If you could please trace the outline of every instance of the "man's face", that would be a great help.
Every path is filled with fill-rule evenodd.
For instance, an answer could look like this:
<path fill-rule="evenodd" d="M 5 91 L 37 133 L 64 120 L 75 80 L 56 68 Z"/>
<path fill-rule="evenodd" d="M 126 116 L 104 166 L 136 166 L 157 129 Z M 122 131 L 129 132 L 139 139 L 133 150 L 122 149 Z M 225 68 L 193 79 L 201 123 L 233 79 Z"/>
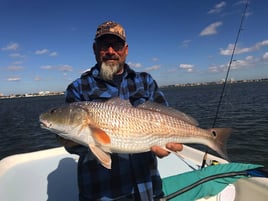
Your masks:
<path fill-rule="evenodd" d="M 124 63 L 125 63 L 128 52 L 128 47 L 126 43 L 119 38 L 115 36 L 111 35 L 104 35 L 95 42 L 93 46 L 94 51 L 96 58 L 97 61 L 101 68 L 101 76 L 105 76 L 103 78 L 108 80 L 112 79 L 113 75 L 121 73 L 123 71 Z"/>

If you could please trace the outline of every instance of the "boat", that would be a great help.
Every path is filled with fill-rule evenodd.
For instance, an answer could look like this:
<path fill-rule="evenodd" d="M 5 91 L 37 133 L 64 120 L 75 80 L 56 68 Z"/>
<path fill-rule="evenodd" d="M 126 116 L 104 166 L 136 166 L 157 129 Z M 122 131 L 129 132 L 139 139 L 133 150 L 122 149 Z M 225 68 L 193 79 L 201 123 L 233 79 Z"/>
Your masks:
<path fill-rule="evenodd" d="M 163 188 L 166 196 L 162 200 L 170 200 L 174 201 L 179 200 L 218 201 L 263 201 L 267 200 L 268 194 L 268 178 L 262 175 L 253 176 L 243 175 L 227 175 L 218 174 L 221 167 L 226 167 L 227 172 L 231 169 L 230 165 L 238 165 L 235 163 L 231 163 L 221 158 L 208 153 L 204 161 L 204 152 L 190 146 L 184 145 L 184 149 L 179 155 L 172 153 L 168 156 L 158 160 L 160 175 L 163 181 Z M 76 167 L 78 159 L 78 155 L 69 154 L 62 146 L 56 148 L 9 156 L 0 161 L 0 201 L 27 201 L 31 200 L 38 201 L 57 201 L 61 200 L 68 201 L 74 201 L 78 200 L 78 190 L 76 176 Z M 209 170 L 217 178 L 212 178 L 206 174 L 204 178 L 199 178 L 199 173 L 204 170 Z M 198 179 L 191 184 L 187 184 L 184 188 L 179 186 L 189 180 L 184 177 Z M 182 191 L 179 195 L 172 195 L 171 190 L 172 192 L 175 188 L 177 192 Z M 219 183 L 220 188 L 214 189 Z M 260 165 L 253 165 L 254 169 Z M 208 185 L 205 189 L 201 185 Z M 244 164 L 237 164 L 242 166 L 243 170 Z M 207 164 L 202 168 L 202 164 Z"/>
<path fill-rule="evenodd" d="M 172 153 L 168 156 L 158 160 L 158 167 L 163 184 L 164 197 L 160 201 L 172 200 L 173 201 L 240 201 L 267 201 L 268 197 L 268 174 L 263 170 L 263 166 L 256 164 L 252 164 L 234 163 L 223 159 L 219 157 L 186 145 L 185 144 L 183 150 L 178 154 Z M 76 168 L 78 159 L 78 155 L 69 154 L 63 147 L 59 147 L 34 152 L 14 155 L 6 157 L 0 161 L 0 201 L 45 201 L 78 201 L 78 188 L 76 176 Z M 226 84 L 230 68 L 232 63 L 236 45 L 249 2 L 247 1 L 245 6 L 233 51 L 228 68 L 227 73 L 213 126 L 214 127 Z"/>

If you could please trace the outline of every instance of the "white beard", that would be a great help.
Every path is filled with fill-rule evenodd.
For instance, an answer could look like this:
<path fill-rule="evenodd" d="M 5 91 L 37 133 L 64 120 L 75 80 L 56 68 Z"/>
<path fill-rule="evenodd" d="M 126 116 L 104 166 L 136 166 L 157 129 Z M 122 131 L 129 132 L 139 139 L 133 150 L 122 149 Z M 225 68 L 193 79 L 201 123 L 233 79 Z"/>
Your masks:
<path fill-rule="evenodd" d="M 102 62 L 100 72 L 100 76 L 105 80 L 109 80 L 109 81 L 113 80 L 113 76 L 119 72 L 120 70 L 120 66 L 119 64 L 109 63 Z"/>

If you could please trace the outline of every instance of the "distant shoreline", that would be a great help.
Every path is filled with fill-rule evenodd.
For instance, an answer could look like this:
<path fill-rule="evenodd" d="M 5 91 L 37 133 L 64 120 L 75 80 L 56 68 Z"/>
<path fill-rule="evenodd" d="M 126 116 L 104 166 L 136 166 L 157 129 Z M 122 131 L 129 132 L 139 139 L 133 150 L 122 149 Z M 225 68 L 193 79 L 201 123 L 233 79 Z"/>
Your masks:
<path fill-rule="evenodd" d="M 48 96 L 53 96 L 64 95 L 64 92 L 48 92 L 44 93 L 34 93 L 20 94 L 5 96 L 0 96 L 0 99 L 18 98 L 33 97 Z"/>
<path fill-rule="evenodd" d="M 64 95 L 64 92 L 55 92 L 45 91 L 47 92 L 42 91 L 41 92 L 35 93 L 17 94 L 7 95 L 9 96 L 1 95 L 0 93 L 0 99 L 16 98 L 29 97 L 49 96 Z M 201 86 L 215 85 L 219 85 L 224 83 L 223 81 L 220 81 L 216 82 L 203 82 L 179 84 L 175 84 L 171 85 L 160 86 L 160 88 L 165 88 L 182 87 Z M 231 80 L 227 82 L 233 84 L 238 83 L 243 83 L 262 82 L 267 82 L 268 80 L 268 78 L 264 78 L 262 79 L 243 80 L 242 80 L 235 81 Z"/>
<path fill-rule="evenodd" d="M 224 83 L 224 81 L 219 81 L 217 82 L 202 82 L 192 83 L 178 84 L 162 86 L 159 88 L 163 88 L 178 87 L 182 87 L 197 86 L 201 86 L 216 85 L 220 85 Z M 227 82 L 228 84 L 243 83 L 250 83 L 263 82 L 267 82 L 268 80 L 268 78 L 264 78 L 262 79 L 243 80 L 239 80 L 235 81 L 231 80 Z"/>

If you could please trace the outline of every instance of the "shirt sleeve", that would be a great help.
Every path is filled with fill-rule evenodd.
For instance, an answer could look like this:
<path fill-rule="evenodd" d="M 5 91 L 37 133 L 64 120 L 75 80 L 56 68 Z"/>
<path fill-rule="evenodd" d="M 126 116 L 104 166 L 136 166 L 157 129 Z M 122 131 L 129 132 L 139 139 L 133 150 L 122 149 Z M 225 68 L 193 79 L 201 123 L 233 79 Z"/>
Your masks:
<path fill-rule="evenodd" d="M 159 88 L 155 80 L 153 80 L 152 85 L 150 88 L 153 88 L 151 89 L 152 93 L 152 100 L 155 102 L 168 106 L 168 102 L 165 97 L 163 93 Z"/>
<path fill-rule="evenodd" d="M 65 92 L 65 102 L 68 103 L 82 101 L 81 98 L 79 91 L 79 80 L 77 80 L 75 81 L 68 86 Z"/>
<path fill-rule="evenodd" d="M 151 101 L 155 102 L 168 106 L 168 103 L 163 93 L 159 88 L 156 81 L 154 80 L 150 74 L 143 72 L 144 73 L 140 73 L 136 74 L 136 81 L 135 79 L 136 86 L 131 88 L 135 88 L 137 90 L 132 93 L 131 97 L 129 97 L 131 102 L 133 106 L 136 106 L 143 103 L 147 101 Z"/>

